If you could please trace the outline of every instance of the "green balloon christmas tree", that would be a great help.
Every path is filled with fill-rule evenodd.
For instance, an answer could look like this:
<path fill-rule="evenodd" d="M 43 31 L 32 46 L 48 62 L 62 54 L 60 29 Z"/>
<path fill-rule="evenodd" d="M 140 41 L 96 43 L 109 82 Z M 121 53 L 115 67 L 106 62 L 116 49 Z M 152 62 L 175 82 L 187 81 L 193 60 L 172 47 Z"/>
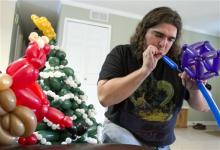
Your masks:
<path fill-rule="evenodd" d="M 95 115 L 95 110 L 93 104 L 86 104 L 87 97 L 84 92 L 80 88 L 80 83 L 77 79 L 74 74 L 74 70 L 66 65 L 69 63 L 66 59 L 66 53 L 57 46 L 55 38 L 56 34 L 50 29 L 52 28 L 48 20 L 45 18 L 37 18 L 36 15 L 32 19 L 39 29 L 45 34 L 44 30 L 48 31 L 48 27 L 53 33 L 50 39 L 51 51 L 47 58 L 47 61 L 44 69 L 40 71 L 40 76 L 38 81 L 47 96 L 51 106 L 56 108 L 63 112 L 65 115 L 70 116 L 73 121 L 74 126 L 72 128 L 64 129 L 60 128 L 59 125 L 51 123 L 47 118 L 44 118 L 42 122 L 38 124 L 35 134 L 37 138 L 41 144 L 50 145 L 56 143 L 64 144 L 77 143 L 99 143 L 98 136 L 98 132 L 101 125 L 96 122 Z M 50 26 L 46 26 L 41 27 L 41 23 L 42 25 L 49 24 Z"/>

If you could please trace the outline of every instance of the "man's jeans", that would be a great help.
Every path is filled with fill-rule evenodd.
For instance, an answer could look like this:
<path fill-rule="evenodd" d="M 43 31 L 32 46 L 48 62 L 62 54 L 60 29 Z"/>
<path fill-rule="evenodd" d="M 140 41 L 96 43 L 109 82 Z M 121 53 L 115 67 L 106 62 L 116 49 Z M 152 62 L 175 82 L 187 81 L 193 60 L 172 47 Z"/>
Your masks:
<path fill-rule="evenodd" d="M 137 145 L 147 147 L 150 149 L 155 150 L 170 150 L 170 148 L 169 146 L 159 147 L 153 147 L 145 145 L 138 140 L 127 130 L 126 129 L 119 126 L 106 119 L 104 123 L 103 131 L 102 132 L 102 142 L 105 143 L 113 143 L 124 144 Z"/>

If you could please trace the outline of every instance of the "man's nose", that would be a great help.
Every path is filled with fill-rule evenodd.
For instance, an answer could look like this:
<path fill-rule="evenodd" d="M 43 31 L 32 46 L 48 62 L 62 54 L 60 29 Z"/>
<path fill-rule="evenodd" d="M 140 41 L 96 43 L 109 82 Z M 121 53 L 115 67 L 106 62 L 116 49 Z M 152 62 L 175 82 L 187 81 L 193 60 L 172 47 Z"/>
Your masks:
<path fill-rule="evenodd" d="M 163 38 L 159 41 L 159 45 L 161 48 L 165 48 L 168 42 L 168 39 L 167 38 Z"/>

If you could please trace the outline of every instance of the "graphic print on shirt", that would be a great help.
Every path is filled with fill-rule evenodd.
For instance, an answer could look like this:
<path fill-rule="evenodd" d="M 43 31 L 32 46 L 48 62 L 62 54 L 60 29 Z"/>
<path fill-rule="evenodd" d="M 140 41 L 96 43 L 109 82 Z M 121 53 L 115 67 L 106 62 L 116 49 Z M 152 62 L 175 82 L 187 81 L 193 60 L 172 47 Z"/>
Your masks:
<path fill-rule="evenodd" d="M 149 121 L 167 121 L 171 119 L 172 118 L 172 114 L 174 110 L 175 105 L 172 100 L 172 99 L 174 95 L 174 89 L 172 85 L 168 82 L 164 80 L 157 80 L 151 79 L 149 80 L 145 80 L 142 84 L 130 98 L 130 99 L 134 106 L 134 113 L 142 119 Z"/>

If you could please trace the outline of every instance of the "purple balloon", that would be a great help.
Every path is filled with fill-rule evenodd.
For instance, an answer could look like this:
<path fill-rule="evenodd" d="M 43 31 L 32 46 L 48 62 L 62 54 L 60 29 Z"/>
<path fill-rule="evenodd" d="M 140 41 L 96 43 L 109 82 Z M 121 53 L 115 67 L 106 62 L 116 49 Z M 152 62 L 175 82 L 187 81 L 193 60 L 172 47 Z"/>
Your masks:
<path fill-rule="evenodd" d="M 216 51 L 210 44 L 208 41 L 204 41 L 202 42 L 198 42 L 191 45 L 183 45 L 182 50 L 183 50 L 181 58 L 181 66 L 184 71 L 192 78 L 198 80 L 205 80 L 211 78 L 211 77 L 219 75 L 218 71 L 220 70 L 220 51 Z"/>
<path fill-rule="evenodd" d="M 215 71 L 215 69 L 213 69 L 213 65 L 216 64 L 214 62 L 217 57 L 217 55 L 216 51 L 209 51 L 211 52 L 206 52 L 202 54 L 203 59 L 204 61 L 203 62 L 205 66 L 207 69 L 208 70 Z"/>
<path fill-rule="evenodd" d="M 220 71 L 220 51 L 219 49 L 217 57 L 213 59 L 213 64 L 212 69 L 213 71 L 217 71 L 216 74 L 219 75 L 218 72 L 219 69 Z"/>

